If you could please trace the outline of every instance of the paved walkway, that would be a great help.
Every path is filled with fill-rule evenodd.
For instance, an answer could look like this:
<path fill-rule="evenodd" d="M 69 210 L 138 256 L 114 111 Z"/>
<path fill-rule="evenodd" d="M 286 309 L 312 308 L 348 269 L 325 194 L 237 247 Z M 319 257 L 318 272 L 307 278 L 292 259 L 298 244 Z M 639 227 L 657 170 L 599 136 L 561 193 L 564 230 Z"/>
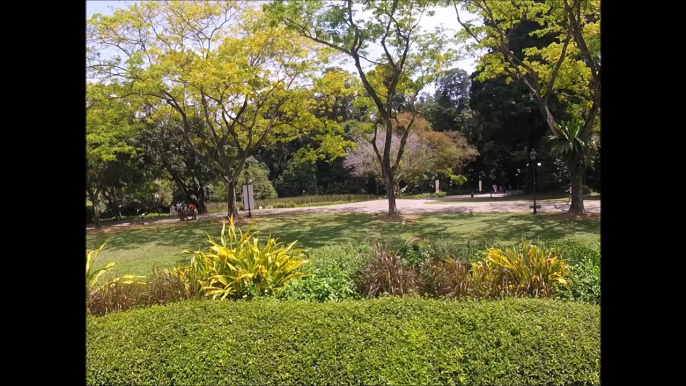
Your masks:
<path fill-rule="evenodd" d="M 532 201 L 469 202 L 463 201 L 454 201 L 459 197 L 448 197 L 433 199 L 396 199 L 396 205 L 401 214 L 442 213 L 512 213 L 531 212 Z M 325 213 L 347 214 L 352 213 L 376 213 L 383 214 L 388 212 L 388 200 L 375 200 L 361 202 L 324 206 L 293 208 L 267 209 L 257 209 L 252 211 L 252 216 L 290 214 Z M 541 208 L 537 210 L 542 213 L 559 213 L 566 212 L 570 206 L 564 201 L 538 201 Z M 180 221 L 176 217 L 128 221 L 123 221 L 115 223 L 105 223 L 102 227 L 125 227 L 135 223 L 167 222 Z M 600 213 L 600 200 L 585 200 L 584 205 L 587 212 Z M 197 219 L 210 218 L 220 218 L 225 216 L 226 212 L 197 215 Z M 441 204 L 427 204 L 439 200 Z M 93 225 L 89 224 L 86 229 L 93 229 Z M 247 212 L 240 211 L 240 215 L 247 215 Z"/>

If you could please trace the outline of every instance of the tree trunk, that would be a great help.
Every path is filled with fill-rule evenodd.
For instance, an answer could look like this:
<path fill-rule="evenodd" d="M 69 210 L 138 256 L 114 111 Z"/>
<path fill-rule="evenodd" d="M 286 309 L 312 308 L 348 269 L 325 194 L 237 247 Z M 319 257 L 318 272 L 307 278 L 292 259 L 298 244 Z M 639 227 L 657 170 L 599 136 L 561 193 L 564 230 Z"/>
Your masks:
<path fill-rule="evenodd" d="M 385 184 L 386 182 L 388 200 L 389 208 L 388 212 L 389 216 L 393 216 L 398 214 L 396 205 L 395 192 L 395 186 L 390 175 L 391 174 L 390 170 L 386 173 L 385 180 Z"/>
<path fill-rule="evenodd" d="M 116 218 L 117 221 L 120 221 L 122 217 L 121 213 L 121 209 L 116 194 L 116 188 L 112 187 L 113 197 L 113 205 Z"/>
<path fill-rule="evenodd" d="M 201 214 L 206 213 L 207 211 L 205 203 L 205 191 L 203 186 L 201 184 L 199 191 L 199 197 L 197 205 L 198 213 Z"/>
<path fill-rule="evenodd" d="M 99 202 L 96 195 L 90 192 L 89 193 L 90 200 L 93 206 L 93 211 L 94 217 L 93 215 L 95 229 L 100 229 L 101 227 L 100 218 L 99 207 L 98 209 Z"/>
<path fill-rule="evenodd" d="M 239 217 L 238 213 L 236 200 L 235 183 L 234 181 L 225 182 L 227 192 L 228 212 L 228 217 L 232 216 L 235 218 Z"/>
<path fill-rule="evenodd" d="M 570 206 L 568 213 L 577 215 L 586 213 L 583 200 L 583 175 L 584 165 L 578 160 L 576 155 L 569 155 L 566 159 L 571 181 L 572 197 Z"/>

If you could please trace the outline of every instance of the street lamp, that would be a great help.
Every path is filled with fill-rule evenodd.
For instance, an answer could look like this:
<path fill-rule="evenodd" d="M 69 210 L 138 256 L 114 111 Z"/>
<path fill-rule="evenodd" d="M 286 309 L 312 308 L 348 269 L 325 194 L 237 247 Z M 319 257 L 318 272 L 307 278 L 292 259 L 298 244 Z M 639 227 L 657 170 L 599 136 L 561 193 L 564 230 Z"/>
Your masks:
<path fill-rule="evenodd" d="M 248 209 L 249 214 L 249 218 L 252 218 L 251 213 L 250 202 L 249 187 L 252 182 L 252 180 L 248 178 L 248 172 L 245 168 L 244 173 L 246 181 L 246 188 L 245 192 Z"/>
<path fill-rule="evenodd" d="M 533 214 L 537 214 L 537 207 L 541 207 L 536 205 L 536 170 L 537 164 L 536 160 L 537 156 L 537 152 L 533 148 L 530 153 L 530 157 L 532 161 L 533 167 L 533 191 L 534 199 L 533 210 Z"/>

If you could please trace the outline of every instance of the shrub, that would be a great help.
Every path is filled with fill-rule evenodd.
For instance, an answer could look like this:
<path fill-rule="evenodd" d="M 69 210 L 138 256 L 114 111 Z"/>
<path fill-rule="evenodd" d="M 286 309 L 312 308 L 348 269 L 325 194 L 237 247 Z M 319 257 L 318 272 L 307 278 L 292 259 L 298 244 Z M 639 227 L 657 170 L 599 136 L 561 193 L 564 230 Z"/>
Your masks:
<path fill-rule="evenodd" d="M 134 302 L 136 291 L 134 285 L 145 284 L 136 280 L 141 276 L 126 275 L 122 277 L 115 278 L 103 284 L 99 284 L 99 280 L 102 275 L 114 268 L 116 262 L 110 262 L 104 267 L 97 269 L 94 268 L 95 261 L 107 243 L 105 243 L 97 250 L 86 251 L 86 312 L 98 315 L 102 315 L 106 313 L 130 308 L 130 304 Z"/>
<path fill-rule="evenodd" d="M 276 202 L 272 204 L 272 207 L 275 208 L 294 208 L 296 207 L 296 203 L 286 201 L 288 202 Z"/>
<path fill-rule="evenodd" d="M 311 263 L 304 266 L 303 272 L 308 274 L 300 279 L 289 281 L 278 297 L 285 299 L 295 299 L 313 301 L 338 301 L 350 298 L 360 298 L 354 279 L 359 273 L 365 262 L 363 254 L 369 250 L 366 244 L 355 246 L 351 244 L 346 246 L 338 245 L 324 247 L 308 253 L 308 259 Z"/>
<path fill-rule="evenodd" d="M 101 290 L 103 286 L 98 286 L 98 281 L 101 275 L 114 268 L 115 262 L 110 262 L 104 267 L 98 269 L 94 269 L 94 264 L 101 251 L 105 248 L 106 242 L 97 250 L 92 250 L 86 251 L 86 289 L 87 297 L 91 293 Z"/>
<path fill-rule="evenodd" d="M 96 318 L 88 317 L 86 323 L 86 385 L 223 385 L 408 384 L 527 385 L 600 385 L 600 307 L 592 304 L 540 299 L 510 299 L 502 301 L 446 301 L 410 298 L 384 298 L 369 300 L 322 303 L 263 300 L 240 302 L 187 301 Z"/>
<path fill-rule="evenodd" d="M 561 246 L 560 250 L 563 255 L 570 264 L 568 275 L 565 277 L 569 284 L 565 287 L 559 288 L 559 297 L 563 298 L 600 304 L 601 300 L 600 275 L 600 264 L 601 256 L 599 243 L 593 247 L 569 244 Z"/>
<path fill-rule="evenodd" d="M 371 297 L 375 297 L 381 294 L 398 295 L 403 295 L 412 292 L 417 292 L 419 285 L 418 275 L 412 267 L 402 261 L 396 249 L 392 248 L 392 245 L 386 242 L 377 241 L 372 244 L 371 252 L 368 256 L 368 260 L 359 277 L 359 287 L 364 295 Z"/>
<path fill-rule="evenodd" d="M 555 282 L 567 286 L 564 276 L 567 270 L 567 266 L 559 257 L 554 248 L 542 249 L 528 241 L 523 241 L 520 245 L 503 249 L 488 248 L 486 257 L 482 262 L 473 264 L 472 273 L 472 280 L 479 289 L 489 296 L 497 296 L 518 295 L 551 296 Z"/>
<path fill-rule="evenodd" d="M 124 311 L 140 307 L 165 304 L 182 300 L 202 298 L 201 287 L 193 271 L 186 267 L 179 267 L 171 269 L 155 272 L 144 282 L 131 280 L 132 276 L 128 275 L 110 282 L 100 290 L 90 295 L 87 310 L 90 315 L 101 316 L 113 312 Z"/>
<path fill-rule="evenodd" d="M 208 234 L 209 241 L 211 245 L 207 253 L 200 251 L 183 251 L 194 255 L 191 261 L 191 267 L 198 279 L 202 284 L 202 288 L 207 296 L 224 299 L 228 297 L 236 299 L 265 295 L 276 295 L 287 282 L 302 275 L 298 268 L 304 263 L 302 250 L 293 248 L 296 241 L 286 246 L 271 237 L 267 238 L 265 245 L 261 248 L 257 236 L 259 232 L 248 229 L 245 233 L 238 228 L 238 235 L 232 217 L 230 217 L 228 230 L 225 222 L 222 229 L 220 243 L 215 242 Z"/>
<path fill-rule="evenodd" d="M 425 265 L 421 268 L 421 277 L 423 286 L 423 292 L 430 295 L 452 298 L 458 298 L 473 295 L 473 290 L 472 279 L 469 266 L 459 259 L 447 259 L 434 263 L 433 260 L 427 260 Z"/>

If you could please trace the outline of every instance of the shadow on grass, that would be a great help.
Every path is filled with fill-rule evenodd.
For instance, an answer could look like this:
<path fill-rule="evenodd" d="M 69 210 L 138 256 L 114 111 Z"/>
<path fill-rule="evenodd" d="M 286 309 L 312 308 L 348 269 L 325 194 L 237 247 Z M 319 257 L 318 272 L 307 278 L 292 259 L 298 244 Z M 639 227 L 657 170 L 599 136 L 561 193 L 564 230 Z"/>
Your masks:
<path fill-rule="evenodd" d="M 265 237 L 271 232 L 272 236 L 286 242 L 298 241 L 299 246 L 309 248 L 317 248 L 336 242 L 363 242 L 372 237 L 400 235 L 406 234 L 423 238 L 443 237 L 460 238 L 466 240 L 515 240 L 525 237 L 548 239 L 559 239 L 578 234 L 597 235 L 600 231 L 600 221 L 596 219 L 566 220 L 549 219 L 544 216 L 535 216 L 527 214 L 486 213 L 470 214 L 466 208 L 456 208 L 453 213 L 431 213 L 417 215 L 417 219 L 406 223 L 374 221 L 379 217 L 373 214 L 314 214 L 294 216 L 262 216 L 253 218 L 251 225 Z M 208 234 L 218 241 L 220 235 L 222 219 L 212 221 L 184 222 L 149 225 L 138 228 L 133 227 L 87 237 L 87 248 L 95 248 L 108 240 L 107 250 L 134 250 L 143 246 L 178 247 L 179 251 L 188 248 L 193 249 L 206 248 Z M 241 229 L 246 230 L 250 224 L 238 223 Z"/>
<path fill-rule="evenodd" d="M 466 244 L 471 241 L 488 242 L 495 243 L 517 241 L 523 238 L 553 241 L 567 238 L 580 239 L 577 241 L 598 241 L 600 232 L 600 221 L 596 219 L 570 220 L 564 221 L 549 219 L 544 216 L 536 216 L 525 214 L 453 214 L 441 213 L 426 216 L 424 221 L 412 227 L 413 235 L 422 238 L 445 237 L 453 239 L 460 239 Z M 447 223 L 455 223 L 450 227 L 446 227 Z"/>

